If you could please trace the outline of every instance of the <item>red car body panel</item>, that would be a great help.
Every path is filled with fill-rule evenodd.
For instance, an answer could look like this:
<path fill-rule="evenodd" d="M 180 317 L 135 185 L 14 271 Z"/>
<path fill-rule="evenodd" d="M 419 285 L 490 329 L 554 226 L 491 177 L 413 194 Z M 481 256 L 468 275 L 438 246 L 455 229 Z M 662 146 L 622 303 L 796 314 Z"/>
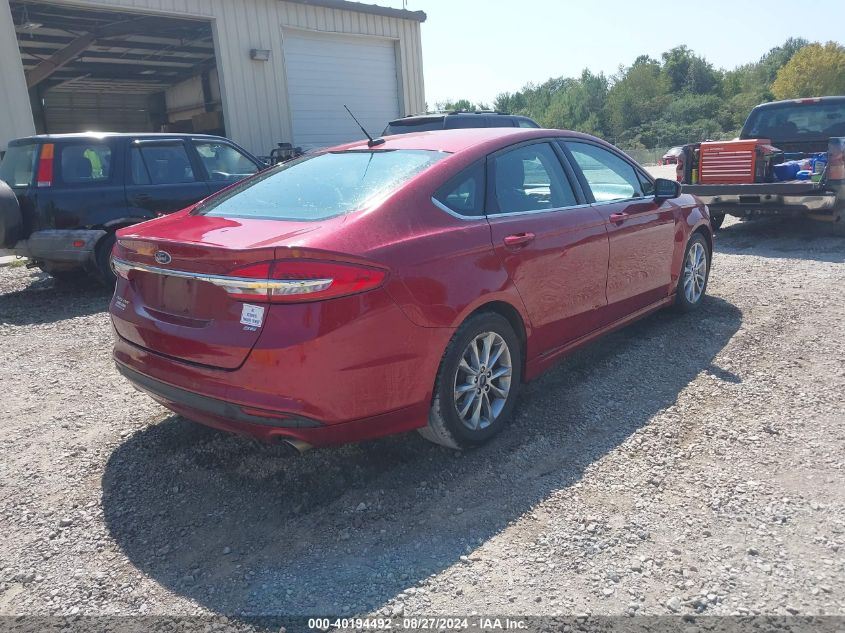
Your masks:
<path fill-rule="evenodd" d="M 550 130 L 467 129 L 393 136 L 377 149 L 427 149 L 454 152 L 367 208 L 326 220 L 301 222 L 192 215 L 188 210 L 121 230 L 113 257 L 145 266 L 157 266 L 155 252 L 164 249 L 173 257 L 167 268 L 222 276 L 241 266 L 276 259 L 331 260 L 377 267 L 388 271 L 383 286 L 369 292 L 322 301 L 267 305 L 261 327 L 242 328 L 239 304 L 220 288 L 198 281 L 140 273 L 118 280 L 111 308 L 116 338 L 114 355 L 119 368 L 137 385 L 179 414 L 214 427 L 267 439 L 297 439 L 315 445 L 349 442 L 425 426 L 438 366 L 451 336 L 468 315 L 483 306 L 495 304 L 516 316 L 525 341 L 526 379 L 531 379 L 564 354 L 602 334 L 671 302 L 689 234 L 704 227 L 711 239 L 706 208 L 690 195 L 656 204 L 652 199 L 588 205 L 545 213 L 458 219 L 433 204 L 432 193 L 458 171 L 493 152 L 530 139 L 589 136 Z M 528 232 L 534 236 L 526 245 L 505 245 L 505 237 Z M 367 150 L 366 143 L 355 143 L 330 151 Z"/>

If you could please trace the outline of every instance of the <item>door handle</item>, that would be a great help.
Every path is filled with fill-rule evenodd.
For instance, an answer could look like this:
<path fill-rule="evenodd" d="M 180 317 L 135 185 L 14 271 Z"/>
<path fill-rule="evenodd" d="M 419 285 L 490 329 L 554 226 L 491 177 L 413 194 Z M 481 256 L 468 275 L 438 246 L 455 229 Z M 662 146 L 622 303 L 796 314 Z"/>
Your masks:
<path fill-rule="evenodd" d="M 616 223 L 624 222 L 630 215 L 626 212 L 618 212 L 610 214 L 610 221 Z"/>
<path fill-rule="evenodd" d="M 514 234 L 506 236 L 503 241 L 505 246 L 509 248 L 518 248 L 526 245 L 535 239 L 535 234 L 531 232 L 521 232 L 523 233 Z"/>

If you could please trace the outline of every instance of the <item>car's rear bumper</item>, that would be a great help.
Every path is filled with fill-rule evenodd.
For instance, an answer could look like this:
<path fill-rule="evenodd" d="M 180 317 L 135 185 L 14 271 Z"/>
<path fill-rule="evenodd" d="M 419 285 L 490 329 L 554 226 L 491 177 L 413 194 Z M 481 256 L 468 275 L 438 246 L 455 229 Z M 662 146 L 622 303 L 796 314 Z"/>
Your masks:
<path fill-rule="evenodd" d="M 426 328 L 414 325 L 388 297 L 373 295 L 372 310 L 359 314 L 333 310 L 329 302 L 270 306 L 260 337 L 241 365 L 233 369 L 220 369 L 171 357 L 135 344 L 115 333 L 114 358 L 125 377 L 170 409 L 193 420 L 230 431 L 249 434 L 262 439 L 295 438 L 313 444 L 327 444 L 360 440 L 425 426 L 439 362 L 453 330 L 446 328 Z M 120 311 L 113 308 L 113 320 L 122 319 Z M 159 344 L 148 335 L 151 345 Z"/>
<path fill-rule="evenodd" d="M 151 396 L 154 400 L 187 419 L 227 432 L 250 436 L 266 442 L 295 440 L 300 449 L 304 443 L 307 447 L 349 443 L 412 430 L 425 425 L 428 413 L 428 405 L 424 402 L 392 412 L 338 424 L 328 425 L 304 418 L 275 411 L 260 410 L 209 397 L 151 378 L 117 362 L 117 368 L 135 387 Z"/>
<path fill-rule="evenodd" d="M 36 260 L 65 263 L 69 263 L 82 265 L 91 260 L 97 243 L 107 232 L 103 230 L 93 230 L 82 229 L 78 230 L 43 230 L 32 233 L 28 239 L 19 241 L 8 253 Z"/>

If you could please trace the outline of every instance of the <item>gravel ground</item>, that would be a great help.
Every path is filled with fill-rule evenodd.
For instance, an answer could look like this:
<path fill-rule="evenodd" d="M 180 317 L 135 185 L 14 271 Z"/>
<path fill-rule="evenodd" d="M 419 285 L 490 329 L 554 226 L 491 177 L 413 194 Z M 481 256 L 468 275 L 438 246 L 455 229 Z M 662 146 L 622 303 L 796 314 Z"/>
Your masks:
<path fill-rule="evenodd" d="M 845 357 L 845 243 L 798 222 L 766 220 L 742 223 L 728 221 L 718 240 L 708 300 L 696 315 L 656 314 L 577 353 L 524 390 L 515 423 L 491 444 L 463 455 L 432 445 L 413 434 L 297 456 L 188 423 L 131 389 L 111 365 L 107 294 L 93 286 L 55 286 L 49 278 L 18 266 L 0 267 L 0 407 L 4 433 L 0 454 L 0 614 L 470 614 L 845 614 L 845 489 L 843 485 Z"/>

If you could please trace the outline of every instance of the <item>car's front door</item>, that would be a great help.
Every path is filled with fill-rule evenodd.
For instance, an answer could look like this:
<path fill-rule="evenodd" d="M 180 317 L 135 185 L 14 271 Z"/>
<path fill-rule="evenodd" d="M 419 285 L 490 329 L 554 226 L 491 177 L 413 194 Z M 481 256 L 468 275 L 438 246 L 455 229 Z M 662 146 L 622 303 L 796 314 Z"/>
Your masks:
<path fill-rule="evenodd" d="M 524 144 L 498 152 L 488 159 L 487 213 L 492 232 L 493 246 L 514 283 L 528 312 L 537 342 L 536 353 L 542 353 L 557 348 L 596 329 L 596 313 L 606 306 L 605 290 L 608 259 L 608 240 L 602 216 L 585 201 L 571 169 L 564 165 L 563 153 L 548 141 Z"/>
<path fill-rule="evenodd" d="M 258 172 L 260 167 L 247 155 L 232 145 L 221 140 L 211 139 L 192 139 L 192 144 L 206 173 L 205 177 L 212 193 L 216 192 Z"/>
<path fill-rule="evenodd" d="M 594 198 L 593 208 L 602 215 L 607 227 L 610 249 L 607 285 L 608 308 L 605 322 L 610 323 L 648 306 L 666 297 L 671 291 L 671 269 L 675 243 L 675 206 L 670 202 L 657 203 L 654 198 L 652 182 L 624 157 L 606 147 L 586 141 L 569 140 L 564 143 L 569 152 L 583 186 Z"/>
<path fill-rule="evenodd" d="M 141 139 L 132 141 L 128 146 L 128 153 L 126 183 L 126 197 L 130 206 L 146 211 L 148 215 L 174 212 L 190 205 L 208 196 L 211 191 L 206 181 L 198 173 L 198 167 L 192 159 L 182 138 L 173 139 Z"/>

